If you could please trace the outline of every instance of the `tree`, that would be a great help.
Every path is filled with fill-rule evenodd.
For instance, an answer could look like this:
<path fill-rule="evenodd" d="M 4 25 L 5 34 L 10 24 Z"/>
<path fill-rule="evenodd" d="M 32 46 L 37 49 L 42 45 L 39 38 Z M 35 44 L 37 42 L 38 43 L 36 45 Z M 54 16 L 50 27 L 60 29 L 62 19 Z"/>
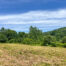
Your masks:
<path fill-rule="evenodd" d="M 62 43 L 66 43 L 66 35 L 64 38 L 63 36 Z"/>
<path fill-rule="evenodd" d="M 3 43 L 7 42 L 7 37 L 5 35 L 1 34 L 0 35 L 0 42 Z"/>
<path fill-rule="evenodd" d="M 27 36 L 29 35 L 24 32 L 19 32 L 18 35 L 19 38 L 24 38 L 29 37 Z"/>
<path fill-rule="evenodd" d="M 44 37 L 43 45 L 45 46 L 52 45 L 53 43 L 53 46 L 55 41 L 56 43 L 56 38 L 54 36 L 48 35 Z"/>
<path fill-rule="evenodd" d="M 45 31 L 44 35 L 51 35 L 56 37 L 57 41 L 62 40 L 63 37 L 66 36 L 66 27 L 62 27 L 64 28 L 60 28 L 52 31 L 46 32 Z"/>
<path fill-rule="evenodd" d="M 5 30 L 5 28 L 3 26 L 0 31 L 0 32 L 4 32 Z"/>
<path fill-rule="evenodd" d="M 24 38 L 23 42 L 21 43 L 26 44 L 32 44 L 33 42 L 33 40 L 29 38 Z"/>
<path fill-rule="evenodd" d="M 16 38 L 17 38 L 17 32 L 13 30 L 7 29 L 5 32 L 5 34 L 9 41 L 10 40 Z"/>
<path fill-rule="evenodd" d="M 34 40 L 39 40 L 40 39 L 41 40 L 43 36 L 43 35 L 42 31 L 36 28 L 37 27 L 32 27 L 31 25 L 29 33 L 29 37 Z"/>

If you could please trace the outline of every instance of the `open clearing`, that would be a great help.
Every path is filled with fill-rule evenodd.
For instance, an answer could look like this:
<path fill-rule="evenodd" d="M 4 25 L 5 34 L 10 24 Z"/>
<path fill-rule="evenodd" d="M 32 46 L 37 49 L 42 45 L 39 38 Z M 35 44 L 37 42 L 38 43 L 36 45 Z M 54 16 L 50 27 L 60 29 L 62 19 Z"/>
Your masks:
<path fill-rule="evenodd" d="M 19 44 L 0 44 L 0 66 L 66 66 L 66 48 L 56 47 L 50 47 L 36 46 L 25 45 Z"/>

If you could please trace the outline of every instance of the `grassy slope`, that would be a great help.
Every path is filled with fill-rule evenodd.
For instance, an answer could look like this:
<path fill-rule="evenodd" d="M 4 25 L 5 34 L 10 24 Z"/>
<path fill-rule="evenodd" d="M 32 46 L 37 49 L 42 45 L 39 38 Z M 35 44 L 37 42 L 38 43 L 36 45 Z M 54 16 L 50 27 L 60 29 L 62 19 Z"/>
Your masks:
<path fill-rule="evenodd" d="M 61 48 L 55 47 L 57 48 L 53 47 L 46 47 L 36 46 L 32 46 L 17 44 L 0 44 L 0 66 L 66 66 L 66 48 Z"/>

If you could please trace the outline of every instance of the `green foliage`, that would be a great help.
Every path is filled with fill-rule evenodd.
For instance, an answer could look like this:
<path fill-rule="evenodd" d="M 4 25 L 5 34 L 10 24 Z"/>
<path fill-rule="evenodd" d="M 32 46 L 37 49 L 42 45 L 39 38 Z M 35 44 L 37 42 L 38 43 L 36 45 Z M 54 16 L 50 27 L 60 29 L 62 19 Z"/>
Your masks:
<path fill-rule="evenodd" d="M 56 47 L 62 47 L 66 48 L 66 43 L 57 42 L 55 43 Z"/>
<path fill-rule="evenodd" d="M 3 43 L 7 42 L 7 37 L 5 35 L 1 34 L 0 35 L 0 42 Z"/>
<path fill-rule="evenodd" d="M 31 25 L 29 33 L 29 37 L 34 40 L 40 40 L 38 39 L 42 40 L 43 35 L 42 31 L 36 28 L 37 27 L 32 27 Z"/>
<path fill-rule="evenodd" d="M 43 32 L 35 27 L 32 27 L 31 25 L 29 33 L 29 38 L 33 40 L 32 44 L 41 44 L 43 41 Z"/>
<path fill-rule="evenodd" d="M 16 31 L 8 29 L 2 28 L 0 30 L 0 42 L 5 43 L 3 42 L 16 43 L 28 44 L 33 45 L 38 45 L 49 46 L 58 47 L 56 46 L 61 47 L 66 47 L 66 27 L 62 28 L 52 31 L 48 32 L 44 32 L 44 33 L 36 27 L 32 27 L 31 25 L 29 32 L 29 33 L 22 32 L 18 32 L 18 34 Z"/>
<path fill-rule="evenodd" d="M 64 38 L 63 36 L 62 43 L 66 43 L 66 35 Z"/>
<path fill-rule="evenodd" d="M 9 40 L 9 43 L 16 43 L 17 42 L 16 39 L 13 39 Z"/>
<path fill-rule="evenodd" d="M 28 34 L 24 32 L 19 32 L 18 35 L 19 38 L 23 38 L 28 37 Z"/>
<path fill-rule="evenodd" d="M 23 38 L 17 38 L 17 42 L 20 43 L 24 42 L 23 41 Z"/>
<path fill-rule="evenodd" d="M 6 29 L 5 35 L 7 36 L 8 40 L 9 40 L 13 39 L 17 37 L 17 32 L 13 30 L 8 29 L 7 31 Z"/>
<path fill-rule="evenodd" d="M 63 46 L 64 47 L 66 48 L 66 43 L 64 43 Z"/>
<path fill-rule="evenodd" d="M 53 47 L 57 47 L 57 46 L 56 42 L 52 42 L 51 45 Z"/>
<path fill-rule="evenodd" d="M 47 36 L 45 35 L 50 35 L 55 36 L 58 41 L 61 40 L 65 35 L 66 37 L 66 27 L 62 28 L 60 28 L 49 32 L 45 32 L 44 35 Z"/>
<path fill-rule="evenodd" d="M 16 38 L 18 39 L 13 39 L 9 40 L 9 43 L 22 43 L 22 38 Z"/>
<path fill-rule="evenodd" d="M 29 38 L 24 38 L 22 42 L 24 44 L 32 44 L 33 40 Z"/>
<path fill-rule="evenodd" d="M 44 40 L 43 45 L 45 46 L 52 45 L 56 45 L 52 42 L 56 42 L 56 38 L 53 36 L 48 35 L 44 37 Z"/>
<path fill-rule="evenodd" d="M 13 30 L 2 28 L 1 27 L 0 33 L 6 36 L 8 39 L 9 40 L 13 39 L 17 37 L 17 32 Z"/>

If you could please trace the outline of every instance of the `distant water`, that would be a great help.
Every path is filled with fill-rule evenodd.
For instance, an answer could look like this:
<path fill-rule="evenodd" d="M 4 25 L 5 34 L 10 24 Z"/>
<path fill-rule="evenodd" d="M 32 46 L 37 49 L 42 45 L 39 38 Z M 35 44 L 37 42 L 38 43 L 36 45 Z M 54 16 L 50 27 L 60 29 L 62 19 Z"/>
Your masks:
<path fill-rule="evenodd" d="M 16 30 L 14 31 L 21 32 L 19 31 L 24 32 L 29 32 L 29 27 L 31 26 L 35 26 L 44 32 L 50 31 L 56 29 L 63 27 L 66 27 L 63 25 L 54 25 L 42 24 L 0 24 L 0 28 L 5 27 L 3 28 L 9 29 Z"/>

